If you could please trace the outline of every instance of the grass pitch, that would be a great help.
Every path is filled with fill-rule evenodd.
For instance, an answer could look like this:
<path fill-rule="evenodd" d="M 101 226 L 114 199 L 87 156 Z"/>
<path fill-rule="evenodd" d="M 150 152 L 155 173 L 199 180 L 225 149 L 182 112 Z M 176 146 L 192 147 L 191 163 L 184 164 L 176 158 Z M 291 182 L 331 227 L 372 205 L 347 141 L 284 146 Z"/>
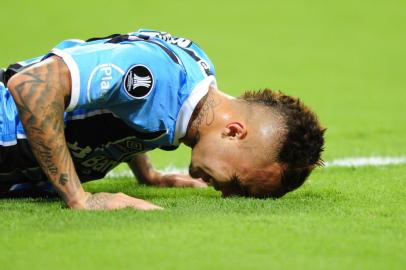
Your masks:
<path fill-rule="evenodd" d="M 64 209 L 58 200 L 47 201 L 28 199 L 0 200 L 0 269 L 267 269 L 405 269 L 406 259 L 406 165 L 354 168 L 326 168 L 317 170 L 302 188 L 278 200 L 224 199 L 213 189 L 161 189 L 139 186 L 130 178 L 98 181 L 84 185 L 88 191 L 121 191 L 163 206 L 166 211 L 145 213 L 129 210 L 109 212 L 81 212 Z M 6 1 L 1 7 L 2 40 L 0 44 L 0 66 L 44 53 L 62 39 L 101 36 L 117 32 L 128 32 L 141 27 L 162 30 L 192 38 L 204 48 L 216 65 L 220 89 L 238 96 L 243 90 L 271 87 L 299 96 L 317 112 L 328 130 L 325 159 L 377 155 L 398 156 L 406 154 L 406 132 L 404 107 L 406 103 L 404 71 L 406 37 L 403 29 L 406 22 L 404 1 L 391 0 L 383 2 L 359 1 L 249 1 L 178 1 L 169 4 L 165 1 L 75 1 L 63 4 L 53 1 Z M 188 163 L 189 152 L 185 147 L 175 152 L 156 151 L 151 154 L 158 167 L 170 165 L 185 167 Z"/>

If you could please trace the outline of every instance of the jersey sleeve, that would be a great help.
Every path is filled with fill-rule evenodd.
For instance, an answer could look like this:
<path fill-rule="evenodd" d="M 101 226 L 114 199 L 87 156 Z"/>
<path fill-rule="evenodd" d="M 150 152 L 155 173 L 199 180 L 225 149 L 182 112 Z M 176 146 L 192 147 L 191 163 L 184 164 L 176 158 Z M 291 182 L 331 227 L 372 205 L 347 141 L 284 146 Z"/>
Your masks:
<path fill-rule="evenodd" d="M 182 66 L 176 62 L 176 56 L 172 55 L 170 51 L 167 51 L 157 45 L 142 41 L 121 41 L 118 43 L 109 43 L 109 42 L 85 44 L 71 48 L 63 49 L 55 48 L 51 51 L 51 55 L 56 55 L 61 57 L 67 65 L 70 71 L 72 83 L 71 99 L 67 111 L 71 111 L 75 109 L 108 109 L 129 103 L 133 103 L 146 98 L 159 86 L 164 87 L 165 85 L 169 87 L 177 88 L 181 83 L 183 71 Z"/>

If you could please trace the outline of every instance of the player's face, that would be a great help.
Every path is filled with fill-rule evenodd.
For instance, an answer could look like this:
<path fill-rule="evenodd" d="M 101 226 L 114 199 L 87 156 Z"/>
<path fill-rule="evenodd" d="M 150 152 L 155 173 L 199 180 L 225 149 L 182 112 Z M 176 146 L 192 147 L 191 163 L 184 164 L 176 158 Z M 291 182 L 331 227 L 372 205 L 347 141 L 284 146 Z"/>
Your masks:
<path fill-rule="evenodd" d="M 276 167 L 269 166 L 269 160 L 264 160 L 260 147 L 250 147 L 237 140 L 231 140 L 223 139 L 214 132 L 204 137 L 197 143 L 192 151 L 192 158 L 190 168 L 191 177 L 200 178 L 209 183 L 216 189 L 222 192 L 223 196 L 259 196 L 264 193 L 273 193 L 278 191 L 280 187 L 279 177 L 271 178 L 270 176 L 279 174 Z M 271 185 L 271 190 L 269 190 L 270 186 L 268 182 L 267 191 L 261 190 L 261 184 L 257 179 L 264 179 L 264 181 L 274 181 Z"/>

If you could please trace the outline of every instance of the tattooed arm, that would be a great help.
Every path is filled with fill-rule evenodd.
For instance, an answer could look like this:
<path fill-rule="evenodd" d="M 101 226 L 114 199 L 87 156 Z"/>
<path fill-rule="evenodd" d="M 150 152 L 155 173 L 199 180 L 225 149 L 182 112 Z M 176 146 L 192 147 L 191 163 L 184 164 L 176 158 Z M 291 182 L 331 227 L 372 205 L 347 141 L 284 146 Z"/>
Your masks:
<path fill-rule="evenodd" d="M 13 76 L 8 83 L 9 90 L 13 97 L 18 109 L 20 119 L 24 127 L 27 137 L 37 161 L 68 207 L 80 209 L 111 209 L 127 207 L 131 207 L 146 210 L 160 208 L 145 201 L 133 198 L 121 193 L 113 194 L 105 193 L 91 194 L 83 190 L 66 143 L 64 132 L 64 111 L 70 99 L 71 86 L 70 75 L 68 68 L 61 58 L 55 56 L 32 66 Z"/>
<path fill-rule="evenodd" d="M 165 174 L 159 171 L 155 170 L 150 160 L 146 154 L 137 154 L 128 164 L 138 181 L 143 184 L 148 185 L 152 185 L 162 187 L 195 187 L 193 188 L 207 187 L 206 183 L 200 179 L 193 179 L 190 175 L 186 174 L 181 174 L 175 173 Z"/>

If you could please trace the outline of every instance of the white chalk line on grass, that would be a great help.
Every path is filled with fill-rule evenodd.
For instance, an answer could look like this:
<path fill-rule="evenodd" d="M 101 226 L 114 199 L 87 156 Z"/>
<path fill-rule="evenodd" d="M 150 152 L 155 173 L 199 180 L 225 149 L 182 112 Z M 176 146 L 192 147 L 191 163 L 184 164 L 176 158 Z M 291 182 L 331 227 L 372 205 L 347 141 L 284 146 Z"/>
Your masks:
<path fill-rule="evenodd" d="M 371 166 L 375 167 L 393 165 L 406 164 L 406 156 L 393 157 L 387 156 L 372 156 L 370 157 L 355 157 L 349 158 L 337 159 L 330 161 L 326 161 L 324 167 L 330 168 L 335 167 L 360 167 Z M 107 178 L 129 177 L 133 176 L 132 172 L 128 169 L 129 170 L 112 171 L 108 173 Z M 189 170 L 186 168 L 180 168 L 172 166 L 168 166 L 161 171 L 168 173 L 185 173 Z"/>
<path fill-rule="evenodd" d="M 406 162 L 406 156 L 395 157 L 391 157 L 387 156 L 388 157 L 376 156 L 373 156 L 369 157 L 359 157 L 339 159 L 334 160 L 325 162 L 325 167 L 352 167 L 375 166 L 383 166 L 392 165 L 405 164 Z"/>

